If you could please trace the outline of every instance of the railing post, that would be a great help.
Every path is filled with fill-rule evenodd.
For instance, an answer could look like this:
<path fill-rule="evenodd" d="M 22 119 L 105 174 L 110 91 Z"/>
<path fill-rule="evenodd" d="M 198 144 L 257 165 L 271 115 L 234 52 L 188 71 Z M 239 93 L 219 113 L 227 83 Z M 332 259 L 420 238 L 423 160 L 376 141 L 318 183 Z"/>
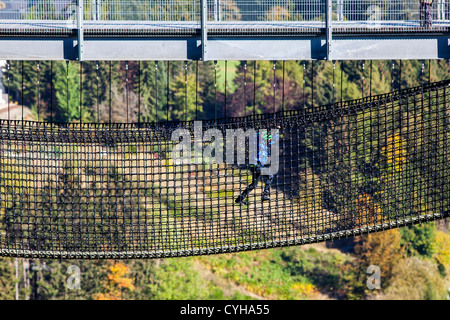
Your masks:
<path fill-rule="evenodd" d="M 337 20 L 339 21 L 343 21 L 343 0 L 337 0 Z"/>
<path fill-rule="evenodd" d="M 332 60 L 331 56 L 332 52 L 332 0 L 326 0 L 326 42 L 327 54 L 326 56 L 327 60 Z"/>
<path fill-rule="evenodd" d="M 99 1 L 101 0 L 93 0 L 92 5 L 92 19 L 95 20 L 99 20 Z"/>
<path fill-rule="evenodd" d="M 221 21 L 221 5 L 220 0 L 214 0 L 214 21 Z"/>
<path fill-rule="evenodd" d="M 443 15 L 443 19 L 444 21 L 448 19 L 447 14 L 446 16 L 446 12 L 448 4 L 448 2 L 447 4 L 444 0 L 443 2 L 443 10 L 442 8 Z"/>
<path fill-rule="evenodd" d="M 436 11 L 437 15 L 437 20 L 441 20 L 441 0 L 438 0 L 434 2 L 437 2 L 437 7 Z"/>
<path fill-rule="evenodd" d="M 439 3 L 439 20 L 444 21 L 445 19 L 445 0 L 440 0 Z"/>
<path fill-rule="evenodd" d="M 207 0 L 201 0 L 201 36 L 202 56 L 202 61 L 207 61 L 207 54 L 208 50 L 207 45 Z"/>
<path fill-rule="evenodd" d="M 77 38 L 78 44 L 77 42 L 78 50 L 78 61 L 83 61 L 84 41 L 83 19 L 83 0 L 77 0 Z"/>

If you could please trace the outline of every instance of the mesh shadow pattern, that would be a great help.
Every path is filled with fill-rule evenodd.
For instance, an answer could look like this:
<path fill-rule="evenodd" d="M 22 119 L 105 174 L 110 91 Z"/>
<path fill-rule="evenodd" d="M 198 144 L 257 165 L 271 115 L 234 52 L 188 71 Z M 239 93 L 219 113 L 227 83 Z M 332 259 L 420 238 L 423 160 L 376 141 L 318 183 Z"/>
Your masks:
<path fill-rule="evenodd" d="M 68 258 L 157 258 L 222 253 L 295 245 L 336 239 L 444 218 L 449 216 L 450 132 L 449 80 L 368 98 L 300 110 L 217 120 L 128 124 L 65 124 L 0 120 L 0 256 L 19 257 Z M 249 164 L 186 161 L 180 165 L 174 164 L 171 153 L 177 142 L 171 138 L 176 129 L 185 129 L 193 133 L 200 122 L 202 134 L 212 128 L 226 137 L 227 130 L 279 130 L 279 169 L 272 177 L 269 192 L 265 191 L 268 182 L 263 179 L 249 193 L 245 203 L 235 203 L 243 191 L 257 179 Z M 218 140 L 218 152 L 225 145 Z M 202 151 L 211 140 L 201 144 Z"/>

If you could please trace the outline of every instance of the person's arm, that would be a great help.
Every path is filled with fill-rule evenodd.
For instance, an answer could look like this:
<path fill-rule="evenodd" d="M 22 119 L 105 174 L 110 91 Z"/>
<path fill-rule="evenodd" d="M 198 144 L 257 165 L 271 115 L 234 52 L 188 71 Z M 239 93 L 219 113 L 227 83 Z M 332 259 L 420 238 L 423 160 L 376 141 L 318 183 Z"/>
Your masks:
<path fill-rule="evenodd" d="M 276 133 L 278 134 L 273 134 L 275 135 L 271 136 L 270 145 L 271 145 L 277 141 L 279 140 L 279 133 Z"/>

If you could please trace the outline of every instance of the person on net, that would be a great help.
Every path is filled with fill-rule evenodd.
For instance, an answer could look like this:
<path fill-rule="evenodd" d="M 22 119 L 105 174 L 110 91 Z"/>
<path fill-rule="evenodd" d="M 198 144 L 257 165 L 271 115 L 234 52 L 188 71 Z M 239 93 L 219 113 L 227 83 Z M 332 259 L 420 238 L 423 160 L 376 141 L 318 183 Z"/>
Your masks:
<path fill-rule="evenodd" d="M 254 164 L 250 164 L 250 171 L 252 174 L 252 181 L 250 185 L 236 198 L 235 203 L 243 205 L 248 205 L 249 203 L 247 199 L 249 193 L 257 187 L 259 181 L 263 180 L 265 183 L 264 189 L 261 195 L 261 200 L 266 201 L 270 200 L 270 189 L 275 175 L 262 175 L 261 169 L 266 166 L 269 159 L 269 146 L 279 139 L 279 134 L 274 135 L 266 134 L 263 137 L 259 132 L 257 135 L 257 139 L 259 146 L 258 154 Z"/>

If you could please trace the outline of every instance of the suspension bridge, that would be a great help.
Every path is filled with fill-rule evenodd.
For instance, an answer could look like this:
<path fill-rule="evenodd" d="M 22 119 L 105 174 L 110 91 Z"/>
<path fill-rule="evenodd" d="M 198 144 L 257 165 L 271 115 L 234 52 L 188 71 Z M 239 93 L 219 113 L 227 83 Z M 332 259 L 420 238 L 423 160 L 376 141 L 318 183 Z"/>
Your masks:
<path fill-rule="evenodd" d="M 447 218 L 450 212 L 450 130 L 450 80 L 431 81 L 431 63 L 426 80 L 424 62 L 414 86 L 402 88 L 402 64 L 392 67 L 390 92 L 372 95 L 372 65 L 362 63 L 361 98 L 344 100 L 344 60 L 369 60 L 450 59 L 448 38 L 450 22 L 449 1 L 434 1 L 429 24 L 423 24 L 420 1 L 322 0 L 265 1 L 223 0 L 138 1 L 86 0 L 0 1 L 0 59 L 6 60 L 3 75 L 7 104 L 4 119 L 0 121 L 0 256 L 63 258 L 158 258 L 243 251 L 327 241 Z M 226 62 L 224 92 L 219 98 L 217 60 L 255 61 L 238 65 L 243 74 L 239 102 L 229 101 Z M 113 90 L 112 61 L 125 61 L 118 80 L 125 100 L 120 123 L 112 121 Z M 202 80 L 212 95 L 213 117 L 201 118 L 199 63 L 210 77 Z M 316 83 L 314 61 L 332 59 L 328 85 Z M 265 71 L 271 88 L 265 91 L 270 107 L 261 108 L 257 93 L 263 89 L 256 81 Z M 298 74 L 286 76 L 285 63 L 289 60 L 312 60 L 309 65 L 298 63 Z M 152 105 L 143 121 L 142 87 L 149 86 Z M 314 99 L 317 86 L 327 87 L 328 103 L 318 106 Z M 25 117 L 24 94 L 35 92 L 30 119 Z M 174 60 L 186 61 L 178 71 L 178 87 L 172 88 Z M 289 105 L 285 100 L 286 92 L 298 85 L 298 99 Z M 274 60 L 271 69 L 259 70 L 257 60 Z M 96 120 L 84 121 L 83 114 L 89 103 Z M 136 118 L 129 109 L 129 95 L 136 95 Z M 32 76 L 25 73 L 26 60 L 36 60 Z M 109 84 L 102 87 L 100 69 L 107 70 Z M 232 102 L 242 107 L 231 117 L 227 111 Z M 22 104 L 11 107 L 11 87 Z M 336 63 L 340 70 L 339 89 L 336 84 Z M 101 118 L 100 99 L 108 116 Z M 188 98 L 196 108 L 188 114 Z M 60 60 L 68 61 L 56 70 L 55 64 Z M 88 100 L 85 90 L 95 88 Z M 365 91 L 367 70 L 370 91 Z M 110 62 L 99 68 L 99 60 Z M 304 79 L 293 85 L 296 76 Z M 42 82 L 44 72 L 48 83 Z"/>

